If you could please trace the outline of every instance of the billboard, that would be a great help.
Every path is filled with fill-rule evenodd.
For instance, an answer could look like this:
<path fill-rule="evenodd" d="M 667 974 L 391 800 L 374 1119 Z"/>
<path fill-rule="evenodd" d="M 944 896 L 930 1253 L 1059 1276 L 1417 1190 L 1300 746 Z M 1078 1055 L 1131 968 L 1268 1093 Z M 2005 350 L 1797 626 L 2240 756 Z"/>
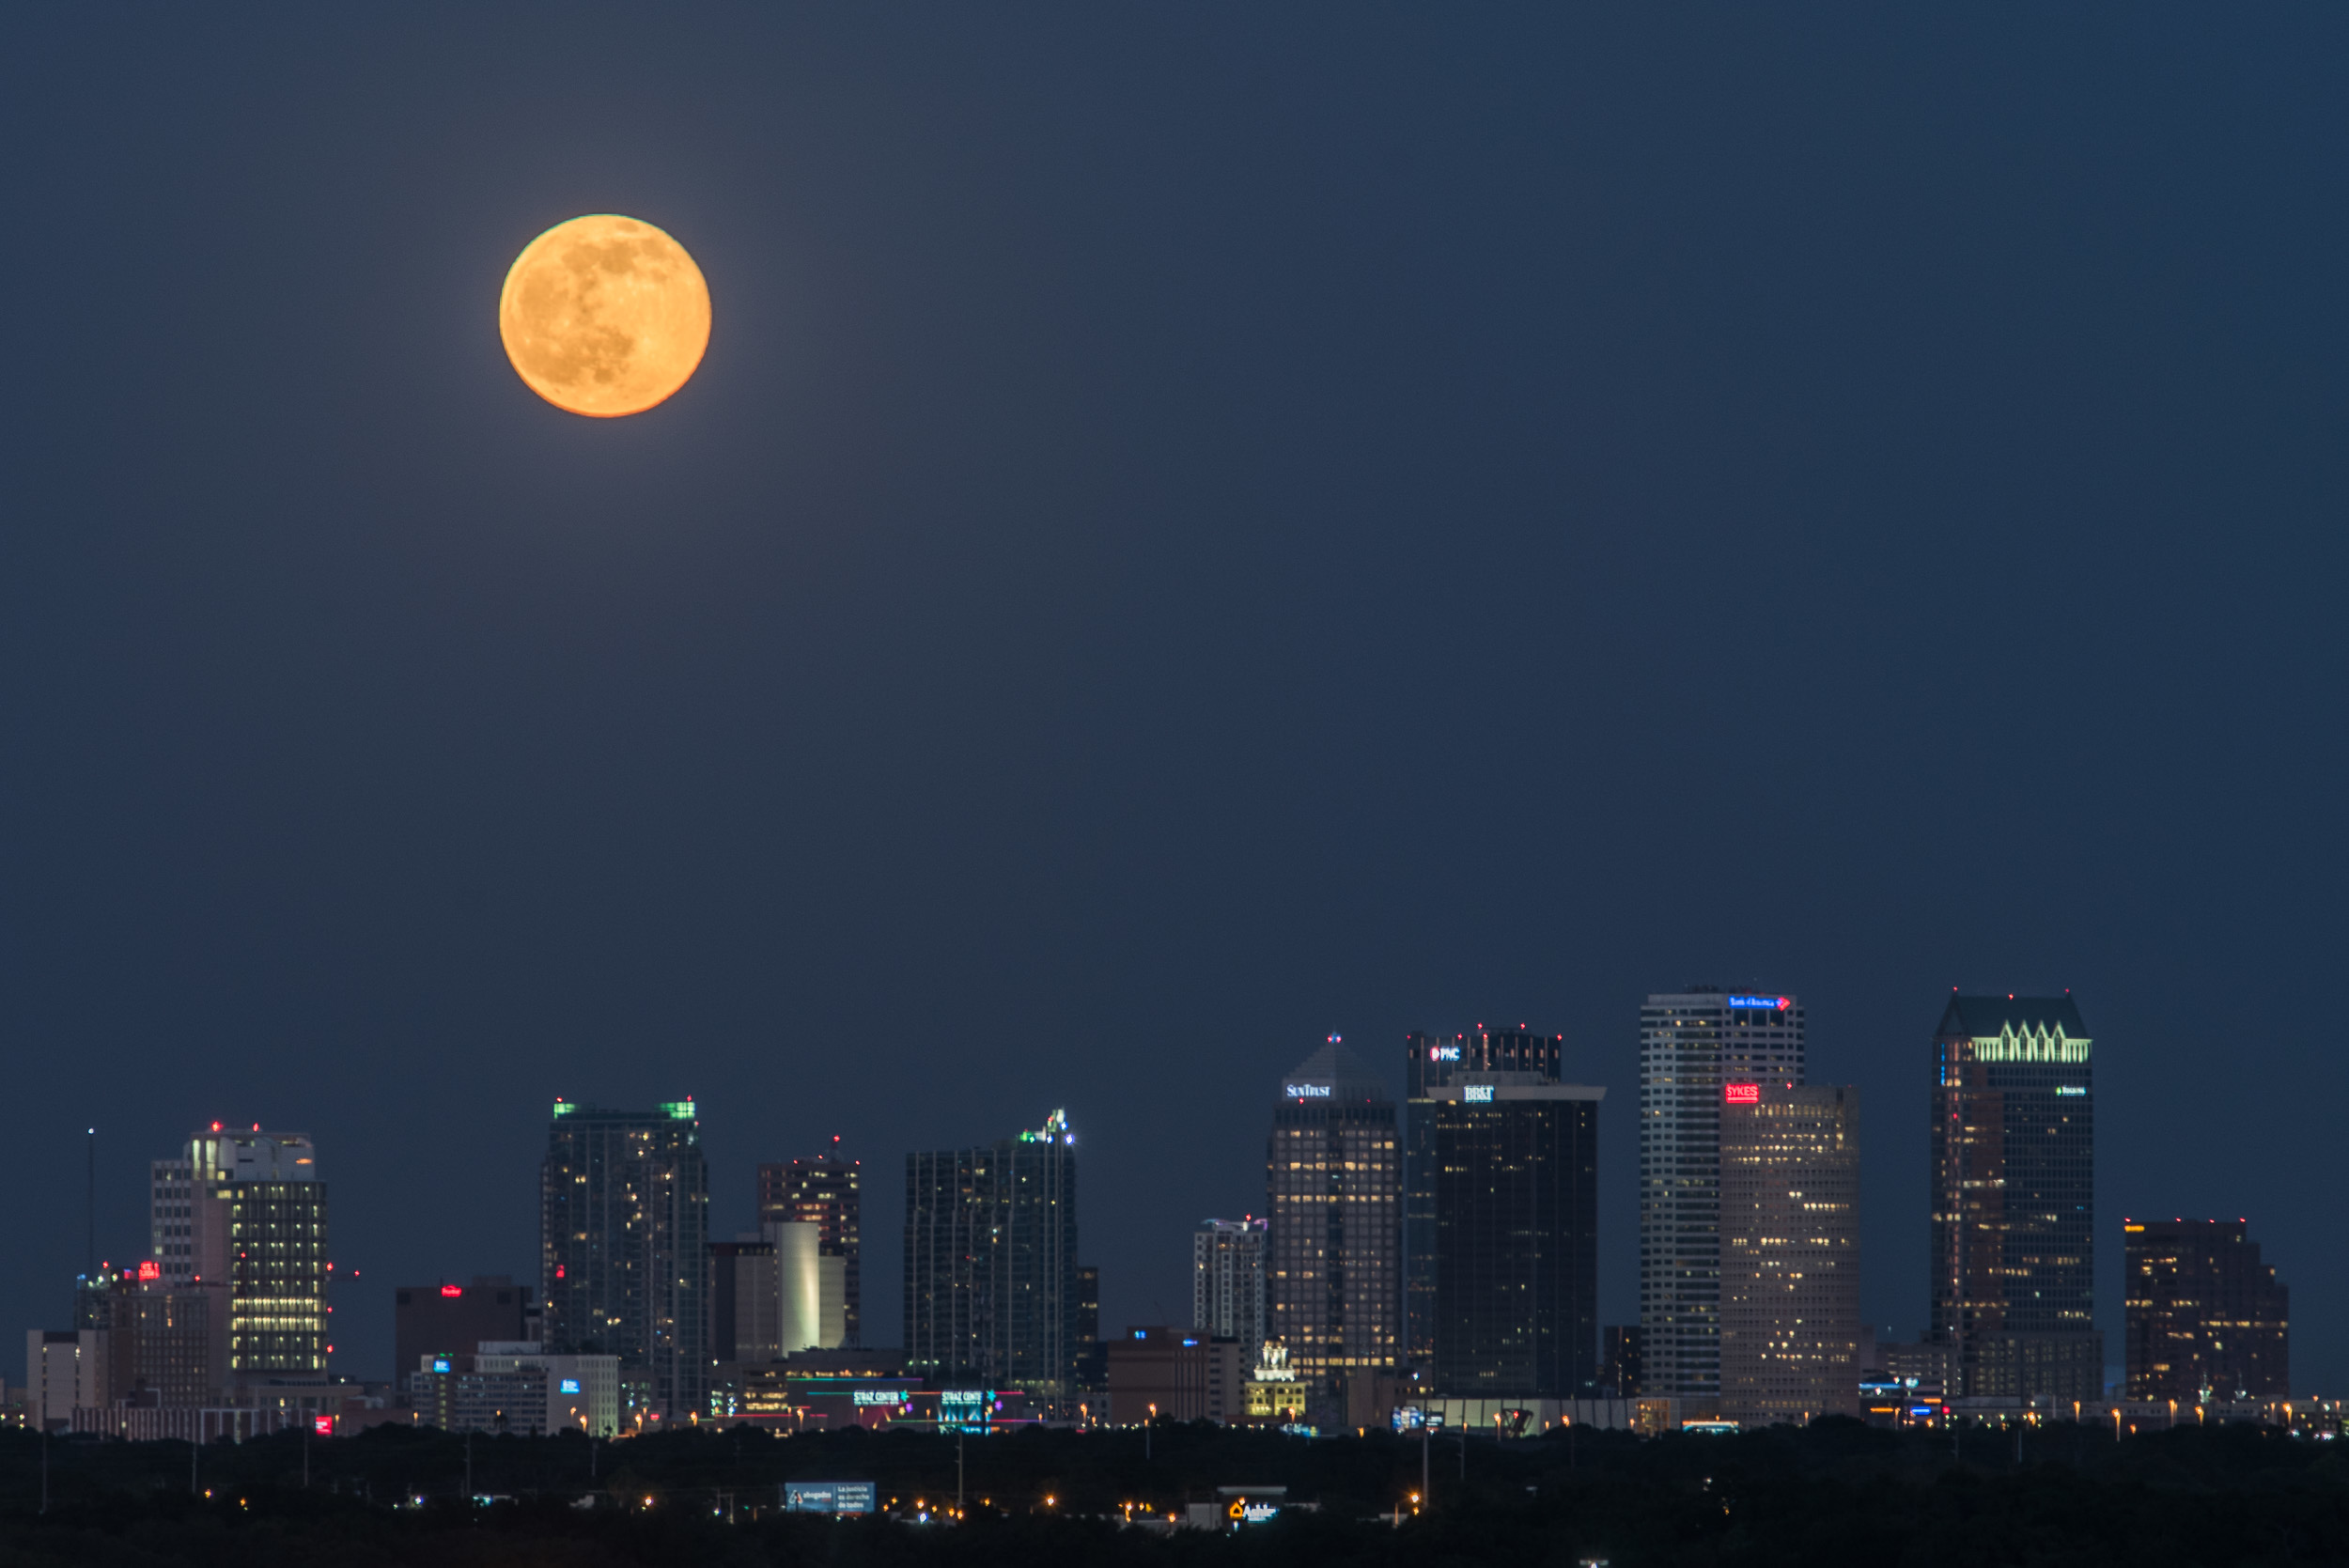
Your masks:
<path fill-rule="evenodd" d="M 792 1482 L 786 1483 L 786 1511 L 836 1514 L 868 1514 L 876 1512 L 877 1485 L 870 1482 Z"/>

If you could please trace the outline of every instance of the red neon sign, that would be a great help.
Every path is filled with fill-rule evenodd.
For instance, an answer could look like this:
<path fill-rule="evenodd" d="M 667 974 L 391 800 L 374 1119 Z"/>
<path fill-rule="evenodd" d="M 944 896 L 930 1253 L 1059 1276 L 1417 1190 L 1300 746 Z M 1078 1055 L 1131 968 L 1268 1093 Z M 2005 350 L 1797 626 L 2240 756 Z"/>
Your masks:
<path fill-rule="evenodd" d="M 334 1417 L 322 1414 L 314 1417 L 313 1430 L 316 1436 L 330 1437 L 334 1436 Z"/>
<path fill-rule="evenodd" d="M 160 1278 L 161 1272 L 159 1264 L 151 1260 L 140 1262 L 137 1271 L 137 1278 L 142 1281 L 152 1281 Z"/>
<path fill-rule="evenodd" d="M 452 1298 L 461 1296 L 462 1293 L 462 1288 L 452 1284 L 443 1284 L 440 1289 L 440 1296 Z"/>
<path fill-rule="evenodd" d="M 1733 1083 L 1724 1086 L 1724 1101 L 1730 1104 L 1759 1104 L 1760 1087 L 1757 1083 Z"/>

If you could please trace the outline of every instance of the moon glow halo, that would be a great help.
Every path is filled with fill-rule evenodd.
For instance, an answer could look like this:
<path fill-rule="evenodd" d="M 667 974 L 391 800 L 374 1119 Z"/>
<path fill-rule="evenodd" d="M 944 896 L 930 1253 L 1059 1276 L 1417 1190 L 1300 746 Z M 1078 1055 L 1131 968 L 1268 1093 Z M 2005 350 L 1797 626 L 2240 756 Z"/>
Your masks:
<path fill-rule="evenodd" d="M 708 346 L 711 318 L 709 295 L 703 274 L 685 249 L 658 226 L 617 214 L 593 214 L 569 220 L 540 234 L 518 256 L 506 279 L 498 307 L 501 338 L 517 374 L 537 394 L 558 408 L 589 417 L 619 417 L 650 409 L 675 394 L 694 373 Z"/>

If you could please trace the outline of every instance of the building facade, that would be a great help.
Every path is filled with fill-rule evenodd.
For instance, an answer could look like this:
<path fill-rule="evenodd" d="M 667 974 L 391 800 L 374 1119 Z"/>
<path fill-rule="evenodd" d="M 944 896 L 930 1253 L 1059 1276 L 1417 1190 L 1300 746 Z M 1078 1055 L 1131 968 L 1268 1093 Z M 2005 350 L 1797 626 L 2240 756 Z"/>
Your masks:
<path fill-rule="evenodd" d="M 324 1383 L 329 1351 L 328 1320 L 327 1188 L 314 1143 L 305 1133 L 226 1130 L 218 1123 L 189 1141 L 192 1271 L 187 1288 L 203 1292 L 211 1302 L 207 1320 L 230 1387 L 241 1389 L 285 1383 Z"/>
<path fill-rule="evenodd" d="M 984 1147 L 908 1155 L 904 1280 L 907 1370 L 937 1381 L 966 1380 L 1021 1389 L 1034 1410 L 1073 1413 L 1079 1399 L 1077 1358 L 1080 1348 L 1075 1138 L 1057 1110 L 1042 1127 Z"/>
<path fill-rule="evenodd" d="M 1604 1089 L 1563 1083 L 1538 1070 L 1467 1072 L 1430 1091 L 1424 1104 L 1435 1178 L 1433 1391 L 1452 1398 L 1586 1398 L 1596 1382 L 1597 1114 Z"/>
<path fill-rule="evenodd" d="M 1250 1216 L 1237 1221 L 1210 1219 L 1202 1222 L 1192 1234 L 1192 1330 L 1238 1342 L 1251 1365 L 1266 1337 L 1266 1246 L 1269 1221 Z"/>
<path fill-rule="evenodd" d="M 1106 1390 L 1106 1345 L 1101 1337 L 1099 1322 L 1099 1266 L 1080 1265 L 1078 1270 L 1078 1302 L 1076 1313 L 1076 1376 L 1080 1397 L 1089 1398 Z"/>
<path fill-rule="evenodd" d="M 1650 994 L 1642 1008 L 1640 1128 L 1641 1305 L 1646 1393 L 1683 1399 L 1694 1412 L 1719 1400 L 1720 1389 L 1719 1119 L 1722 1084 L 1732 1081 L 1801 1085 L 1805 1076 L 1805 1027 L 1803 1006 L 1793 997 L 1694 986 L 1685 992 Z"/>
<path fill-rule="evenodd" d="M 1824 1413 L 1858 1417 L 1860 1333 L 1859 1278 L 1859 1100 L 1855 1088 L 1731 1082 L 1723 1087 L 1720 1126 L 1721 1175 L 1720 1416 L 1746 1425 L 1803 1424 Z"/>
<path fill-rule="evenodd" d="M 631 1404 L 621 1420 L 684 1421 L 700 1412 L 706 1402 L 708 1373 L 708 1174 L 693 1102 L 686 1099 L 644 1111 L 610 1110 L 567 1101 L 555 1102 L 542 1170 L 541 1246 L 545 1345 L 550 1354 L 614 1356 Z"/>
<path fill-rule="evenodd" d="M 1563 1036 L 1540 1034 L 1526 1029 L 1490 1029 L 1480 1023 L 1473 1030 L 1446 1035 L 1415 1032 L 1406 1035 L 1406 1091 L 1403 1110 L 1404 1157 L 1405 1361 L 1415 1368 L 1429 1365 L 1435 1351 L 1436 1240 L 1435 1188 L 1438 1165 L 1433 1151 L 1433 1095 L 1464 1072 L 1530 1073 L 1550 1081 L 1561 1078 Z"/>
<path fill-rule="evenodd" d="M 2092 1402 L 2103 1394 L 2103 1339 L 2093 1327 L 2093 1091 L 2092 1042 L 2072 997 L 1952 996 L 1933 1040 L 1930 1143 L 1930 1336 L 1952 1350 L 1952 1397 Z"/>
<path fill-rule="evenodd" d="M 781 1222 L 815 1224 L 819 1255 L 840 1260 L 844 1310 L 843 1345 L 861 1346 L 861 1162 L 844 1158 L 834 1153 L 758 1166 L 758 1215 L 761 1224 Z"/>
<path fill-rule="evenodd" d="M 1342 1398 L 1348 1378 L 1394 1371 L 1402 1355 L 1401 1155 L 1395 1106 L 1376 1072 L 1335 1036 L 1283 1080 L 1268 1145 L 1268 1338 L 1282 1344 L 1307 1401 Z"/>
<path fill-rule="evenodd" d="M 2245 1220 L 2123 1220 L 2127 1397 L 2134 1401 L 2175 1401 L 2180 1405 L 2289 1398 L 2289 1293 L 2273 1267 L 2261 1262 L 2260 1244 L 2249 1240 Z"/>
<path fill-rule="evenodd" d="M 1155 1421 L 1236 1422 L 1247 1418 L 1246 1381 L 1254 1362 L 1235 1339 L 1162 1326 L 1130 1327 L 1107 1345 L 1108 1423 L 1130 1427 Z"/>
<path fill-rule="evenodd" d="M 395 1381 L 417 1371 L 420 1358 L 429 1354 L 472 1356 L 482 1343 L 537 1341 L 541 1330 L 532 1287 L 517 1284 L 509 1276 L 474 1276 L 463 1284 L 444 1281 L 429 1285 L 394 1287 Z"/>
<path fill-rule="evenodd" d="M 162 1282 L 170 1290 L 184 1290 L 191 1282 L 194 1270 L 193 1235 L 194 1193 L 193 1166 L 186 1157 L 150 1161 L 150 1256 L 157 1265 Z"/>

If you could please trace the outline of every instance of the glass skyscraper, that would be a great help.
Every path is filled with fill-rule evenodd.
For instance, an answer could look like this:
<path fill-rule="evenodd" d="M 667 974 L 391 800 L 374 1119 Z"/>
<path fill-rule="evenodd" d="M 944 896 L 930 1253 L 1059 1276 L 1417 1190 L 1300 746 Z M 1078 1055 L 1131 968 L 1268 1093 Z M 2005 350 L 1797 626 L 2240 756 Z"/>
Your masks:
<path fill-rule="evenodd" d="M 1805 1071 L 1804 1012 L 1794 997 L 1694 986 L 1684 992 L 1650 994 L 1641 1011 L 1641 1309 L 1644 1345 L 1644 1389 L 1650 1394 L 1679 1397 L 1693 1410 L 1717 1406 L 1720 1393 L 1720 1113 L 1723 1084 L 1733 1081 L 1800 1086 Z"/>
<path fill-rule="evenodd" d="M 2093 1110 L 2092 1043 L 2073 998 L 1952 995 L 1933 1040 L 1930 1108 L 1931 1335 L 1952 1351 L 1955 1396 L 2067 1401 L 2099 1399 L 2103 1389 L 2102 1338 L 2092 1326 Z"/>
<path fill-rule="evenodd" d="M 1063 1112 L 1056 1110 L 1041 1127 L 983 1147 L 908 1155 L 903 1280 L 907 1370 L 937 1381 L 972 1381 L 1024 1389 L 1038 1410 L 1073 1412 L 1079 1394 L 1077 1362 L 1081 1350 L 1075 1140 Z"/>
<path fill-rule="evenodd" d="M 1522 1028 L 1490 1030 L 1479 1023 L 1474 1031 L 1444 1035 L 1415 1032 L 1406 1035 L 1404 1144 L 1405 1362 L 1417 1368 L 1431 1364 L 1435 1352 L 1436 1238 L 1435 1186 L 1438 1167 L 1433 1145 L 1433 1097 L 1463 1072 L 1529 1073 L 1552 1081 L 1560 1077 L 1563 1036 L 1537 1034 Z"/>
<path fill-rule="evenodd" d="M 1596 1115 L 1604 1089 L 1559 1082 L 1539 1070 L 1463 1072 L 1430 1093 L 1424 1106 L 1434 1178 L 1433 1386 L 1439 1395 L 1473 1398 L 1579 1398 L 1593 1393 L 1596 1366 Z"/>
<path fill-rule="evenodd" d="M 693 1102 L 687 1099 L 643 1111 L 609 1110 L 566 1101 L 554 1104 L 542 1173 L 542 1296 L 549 1353 L 616 1355 L 630 1405 L 623 1417 L 681 1421 L 705 1411 L 709 1370 L 708 1174 Z"/>

